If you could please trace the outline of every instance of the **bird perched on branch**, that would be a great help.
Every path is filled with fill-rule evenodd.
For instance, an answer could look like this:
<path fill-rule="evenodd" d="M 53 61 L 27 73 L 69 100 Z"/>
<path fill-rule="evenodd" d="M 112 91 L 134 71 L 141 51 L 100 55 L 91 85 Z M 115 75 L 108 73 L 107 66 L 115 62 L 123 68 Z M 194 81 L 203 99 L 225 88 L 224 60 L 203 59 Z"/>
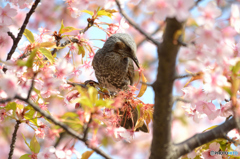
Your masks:
<path fill-rule="evenodd" d="M 102 48 L 97 51 L 92 62 L 93 67 L 95 71 L 96 78 L 98 79 L 99 85 L 100 87 L 104 87 L 108 89 L 112 93 L 118 92 L 120 90 L 127 90 L 129 85 L 133 85 L 134 73 L 134 66 L 133 61 L 139 69 L 139 64 L 138 60 L 136 56 L 136 45 L 132 37 L 127 34 L 123 33 L 117 33 L 109 37 Z M 119 112 L 124 116 L 120 124 L 120 125 L 128 129 L 131 129 L 134 122 L 134 127 L 137 120 L 138 113 L 136 108 L 131 111 L 133 118 L 126 118 L 125 114 L 128 112 Z M 145 124 L 138 129 L 144 132 L 148 132 L 147 126 Z"/>

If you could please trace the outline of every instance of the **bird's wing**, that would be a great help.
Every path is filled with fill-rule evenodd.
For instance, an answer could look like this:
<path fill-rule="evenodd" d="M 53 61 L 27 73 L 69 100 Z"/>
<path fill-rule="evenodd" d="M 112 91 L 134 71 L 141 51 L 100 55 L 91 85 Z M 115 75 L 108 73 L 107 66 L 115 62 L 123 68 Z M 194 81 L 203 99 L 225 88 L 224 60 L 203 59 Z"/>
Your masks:
<path fill-rule="evenodd" d="M 130 85 L 133 85 L 134 79 L 134 65 L 132 59 L 129 58 L 129 62 L 127 76 L 128 77 L 130 81 Z"/>

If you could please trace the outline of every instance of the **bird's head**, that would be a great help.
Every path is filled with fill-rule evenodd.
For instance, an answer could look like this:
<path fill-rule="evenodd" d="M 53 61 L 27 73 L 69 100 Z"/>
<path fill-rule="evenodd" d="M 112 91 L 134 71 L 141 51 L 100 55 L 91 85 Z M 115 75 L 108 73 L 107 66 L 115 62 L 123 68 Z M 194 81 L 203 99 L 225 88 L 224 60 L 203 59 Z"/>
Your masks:
<path fill-rule="evenodd" d="M 125 33 L 118 33 L 114 34 L 108 38 L 103 47 L 107 52 L 111 51 L 115 52 L 119 54 L 124 58 L 128 57 L 132 59 L 134 61 L 138 68 L 140 68 L 138 60 L 136 56 L 136 46 L 135 42 L 131 36 Z"/>

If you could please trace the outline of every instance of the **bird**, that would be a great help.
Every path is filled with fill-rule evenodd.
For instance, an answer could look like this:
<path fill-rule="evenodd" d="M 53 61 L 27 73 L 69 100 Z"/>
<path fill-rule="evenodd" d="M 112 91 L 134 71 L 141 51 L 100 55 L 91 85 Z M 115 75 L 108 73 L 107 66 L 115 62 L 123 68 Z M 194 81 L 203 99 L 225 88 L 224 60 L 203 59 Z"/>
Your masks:
<path fill-rule="evenodd" d="M 136 51 L 137 51 L 136 44 L 133 38 L 129 34 L 125 33 L 117 33 L 110 36 L 106 41 L 102 48 L 97 51 L 93 59 L 92 64 L 93 68 L 95 71 L 95 75 L 98 81 L 99 86 L 108 89 L 111 95 L 122 90 L 127 90 L 129 87 L 129 85 L 133 85 L 134 79 L 134 62 L 138 68 L 140 68 L 138 58 L 137 60 Z M 136 124 L 138 117 L 138 113 L 137 109 L 132 107 L 130 103 L 127 103 L 131 110 L 132 118 L 127 117 L 128 112 L 124 112 L 120 111 L 120 113 L 123 117 L 119 124 L 127 129 L 131 129 Z M 144 132 L 148 132 L 148 129 L 144 122 L 142 127 L 138 128 L 136 131 L 140 130 Z"/>

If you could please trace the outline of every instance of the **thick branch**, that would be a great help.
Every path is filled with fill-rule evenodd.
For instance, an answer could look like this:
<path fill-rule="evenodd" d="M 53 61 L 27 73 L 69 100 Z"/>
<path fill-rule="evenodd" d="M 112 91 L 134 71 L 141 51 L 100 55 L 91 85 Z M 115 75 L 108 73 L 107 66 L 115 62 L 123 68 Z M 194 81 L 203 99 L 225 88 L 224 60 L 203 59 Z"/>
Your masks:
<path fill-rule="evenodd" d="M 170 157 L 171 158 L 177 158 L 188 153 L 192 151 L 196 148 L 213 140 L 219 138 L 226 138 L 226 135 L 228 132 L 236 127 L 236 123 L 234 119 L 233 118 L 225 122 L 219 126 L 209 131 L 194 135 L 194 136 L 178 144 L 174 145 L 173 150 L 172 148 L 173 152 Z"/>
<path fill-rule="evenodd" d="M 10 150 L 8 159 L 12 159 L 12 157 L 15 145 L 17 134 L 18 129 L 21 122 L 18 120 L 17 119 L 16 123 L 12 137 L 12 141 L 10 146 Z"/>
<path fill-rule="evenodd" d="M 171 121 L 172 105 L 173 101 L 172 96 L 172 91 L 173 85 L 175 74 L 175 68 L 177 53 L 180 47 L 180 46 L 173 43 L 174 39 L 174 35 L 177 31 L 182 29 L 183 25 L 176 20 L 175 18 L 171 18 L 166 20 L 166 28 L 163 37 L 163 41 L 158 47 L 158 54 L 159 64 L 158 69 L 157 80 L 154 82 L 153 87 L 155 94 L 155 101 L 153 119 L 153 136 L 151 148 L 151 152 L 150 159 L 167 158 L 172 151 L 171 146 Z"/>
<path fill-rule="evenodd" d="M 158 44 L 160 43 L 155 40 L 144 31 L 133 21 L 130 19 L 122 9 L 120 4 L 119 0 L 115 0 L 117 5 L 119 9 L 119 11 L 123 17 L 127 20 L 130 25 L 132 26 L 142 34 L 149 40 L 155 44 L 156 45 L 160 45 Z"/>

